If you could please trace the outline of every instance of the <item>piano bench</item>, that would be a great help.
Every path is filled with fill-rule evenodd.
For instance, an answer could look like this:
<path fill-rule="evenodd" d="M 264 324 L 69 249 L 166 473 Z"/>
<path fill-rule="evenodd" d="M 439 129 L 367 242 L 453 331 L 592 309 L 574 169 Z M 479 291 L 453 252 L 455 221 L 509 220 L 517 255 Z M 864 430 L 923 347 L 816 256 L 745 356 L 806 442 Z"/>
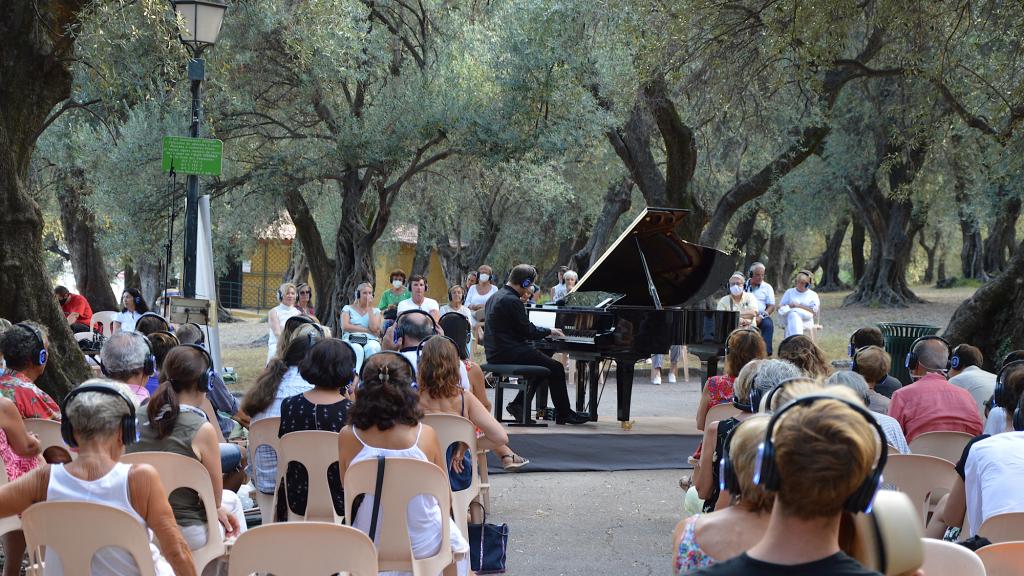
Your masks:
<path fill-rule="evenodd" d="M 547 424 L 530 421 L 530 381 L 534 379 L 545 379 L 550 375 L 550 371 L 545 367 L 532 365 L 498 364 L 487 363 L 481 366 L 482 371 L 494 374 L 497 378 L 495 383 L 494 414 L 496 420 L 514 426 L 523 426 L 546 427 Z M 503 418 L 504 405 L 503 396 L 505 388 L 524 391 L 521 412 L 521 418 L 517 420 L 508 420 Z M 516 378 L 517 382 L 511 382 L 510 377 Z"/>

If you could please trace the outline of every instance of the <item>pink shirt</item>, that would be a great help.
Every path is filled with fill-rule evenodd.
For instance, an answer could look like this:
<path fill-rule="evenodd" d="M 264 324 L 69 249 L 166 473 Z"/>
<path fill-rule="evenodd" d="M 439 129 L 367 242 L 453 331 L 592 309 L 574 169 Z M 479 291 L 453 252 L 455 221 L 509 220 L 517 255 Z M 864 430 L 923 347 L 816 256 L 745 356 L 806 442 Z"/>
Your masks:
<path fill-rule="evenodd" d="M 908 443 L 922 433 L 934 431 L 958 431 L 976 435 L 982 433 L 983 425 L 973 398 L 966 390 L 951 384 L 939 373 L 929 373 L 917 381 L 896 391 L 893 395 L 887 414 L 896 419 L 903 429 Z"/>

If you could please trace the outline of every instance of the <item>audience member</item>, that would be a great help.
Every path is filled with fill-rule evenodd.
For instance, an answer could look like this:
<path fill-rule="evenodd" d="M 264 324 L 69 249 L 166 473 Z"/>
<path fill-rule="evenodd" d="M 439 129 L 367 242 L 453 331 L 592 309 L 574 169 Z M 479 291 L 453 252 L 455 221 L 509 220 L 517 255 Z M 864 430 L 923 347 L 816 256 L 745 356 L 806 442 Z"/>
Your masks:
<path fill-rule="evenodd" d="M 0 375 L 0 394 L 15 404 L 22 418 L 38 418 L 60 420 L 60 410 L 57 404 L 49 395 L 34 384 L 42 375 L 47 366 L 49 340 L 46 328 L 34 322 L 26 321 L 14 325 L 0 336 L 0 349 L 6 363 L 6 371 Z"/>
<path fill-rule="evenodd" d="M 294 284 L 285 282 L 281 285 L 277 292 L 279 304 L 268 312 L 268 342 L 267 363 L 269 364 L 271 360 L 278 351 L 278 340 L 288 319 L 301 313 L 294 305 L 297 298 L 296 288 Z"/>
<path fill-rule="evenodd" d="M 397 307 L 397 314 L 399 315 L 410 310 L 421 310 L 431 315 L 435 322 L 440 319 L 439 310 L 439 305 L 437 301 L 426 296 L 427 284 L 426 278 L 421 275 L 414 275 L 410 277 L 411 297 L 400 302 Z"/>
<path fill-rule="evenodd" d="M 356 371 L 360 369 L 364 361 L 381 350 L 380 336 L 382 323 L 382 315 L 380 309 L 373 307 L 372 302 L 374 291 L 373 286 L 366 281 L 357 285 L 356 297 L 353 303 L 343 307 L 341 314 L 342 339 L 351 344 L 356 354 Z"/>
<path fill-rule="evenodd" d="M 390 285 L 388 290 L 383 293 L 378 308 L 383 311 L 391 310 L 393 312 L 401 301 L 411 298 L 412 294 L 405 286 L 407 275 L 402 269 L 395 269 L 389 274 Z"/>
<path fill-rule="evenodd" d="M 0 343 L 2 343 L 2 338 L 4 333 L 12 327 L 11 322 L 3 318 L 0 318 Z M 6 362 L 3 357 L 2 345 L 0 347 L 0 376 L 7 369 Z"/>
<path fill-rule="evenodd" d="M 758 410 L 762 413 L 773 414 L 791 401 L 799 397 L 817 394 L 823 392 L 823 385 L 821 381 L 809 378 L 803 375 L 784 380 L 767 392 Z"/>
<path fill-rule="evenodd" d="M 188 546 L 177 526 L 165 491 L 156 470 L 151 465 L 118 463 L 126 445 L 134 441 L 135 411 L 133 402 L 105 380 L 92 379 L 71 392 L 64 402 L 64 417 L 70 424 L 64 441 L 78 449 L 78 459 L 65 465 L 44 465 L 26 474 L 14 482 L 0 487 L 0 518 L 19 514 L 33 504 L 44 501 L 85 501 L 113 506 L 130 514 L 148 531 L 151 555 L 158 576 L 195 576 L 196 572 Z M 112 546 L 99 550 L 92 559 L 91 574 L 102 575 L 137 576 L 140 572 L 131 556 L 125 551 Z M 59 556 L 48 550 L 45 560 L 47 574 L 64 574 Z M 10 551 L 6 549 L 8 564 L 20 568 L 20 563 L 12 562 Z M 153 541 L 154 534 L 160 543 L 159 549 Z"/>
<path fill-rule="evenodd" d="M 983 356 L 980 349 L 969 344 L 960 344 L 952 350 L 949 364 L 948 379 L 949 383 L 967 390 L 974 399 L 981 417 L 985 419 L 985 405 L 992 397 L 996 384 L 996 375 L 982 369 L 983 361 Z"/>
<path fill-rule="evenodd" d="M 291 432 L 313 430 L 339 432 L 347 421 L 354 394 L 352 387 L 357 356 L 352 346 L 338 339 L 329 338 L 318 342 L 299 364 L 299 374 L 314 387 L 310 390 L 284 399 L 280 407 L 281 418 L 278 436 L 282 437 Z M 287 507 L 296 515 L 303 516 L 306 512 L 309 478 L 305 467 L 296 462 L 289 462 L 285 479 Z M 336 514 L 344 517 L 344 496 L 341 485 L 341 478 L 338 463 L 328 466 L 328 482 Z M 286 517 L 279 504 L 278 515 Z"/>
<path fill-rule="evenodd" d="M 796 276 L 794 288 L 787 289 L 780 301 L 778 310 L 781 318 L 786 322 L 785 337 L 804 333 L 805 329 L 812 327 L 820 308 L 820 301 L 818 295 L 811 289 L 812 275 L 808 270 L 801 270 Z"/>
<path fill-rule="evenodd" d="M 474 285 L 478 283 L 478 274 L 475 270 L 467 273 L 466 280 L 463 287 L 468 292 L 469 288 Z"/>
<path fill-rule="evenodd" d="M 569 269 L 565 264 L 559 267 L 557 274 L 557 281 L 556 285 L 552 286 L 550 290 L 550 296 L 553 301 L 557 301 L 556 295 L 561 291 L 564 295 L 565 292 L 564 275 Z"/>
<path fill-rule="evenodd" d="M 488 397 L 485 376 L 479 364 L 470 359 L 470 347 L 471 333 L 460 326 L 458 327 L 452 325 L 443 315 L 438 327 L 447 328 L 444 332 L 459 348 L 459 358 L 465 369 L 469 380 L 470 390 L 487 410 L 491 411 L 492 405 Z"/>
<path fill-rule="evenodd" d="M 758 300 L 753 293 L 744 291 L 746 280 L 740 272 L 735 272 L 729 279 L 729 293 L 721 298 L 717 304 L 717 310 L 724 311 L 734 311 L 739 313 L 739 326 L 744 327 L 758 324 L 760 318 L 759 311 L 760 306 Z"/>
<path fill-rule="evenodd" d="M 882 414 L 888 414 L 890 398 L 878 392 L 877 388 L 888 376 L 891 364 L 891 356 L 880 347 L 872 345 L 857 349 L 852 356 L 851 370 L 863 377 L 869 389 L 870 410 Z"/>
<path fill-rule="evenodd" d="M 747 327 L 735 330 L 730 335 L 726 343 L 725 374 L 709 377 L 702 389 L 696 419 L 697 430 L 705 430 L 706 416 L 709 409 L 719 404 L 732 401 L 734 394 L 733 384 L 741 369 L 753 360 L 766 358 L 766 352 L 761 334 L 755 329 Z"/>
<path fill-rule="evenodd" d="M 295 306 L 300 312 L 300 313 L 311 317 L 316 320 L 315 308 L 312 302 L 312 290 L 309 284 L 304 282 L 296 284 L 297 296 L 297 301 Z"/>
<path fill-rule="evenodd" d="M 823 351 L 808 337 L 802 334 L 794 334 L 785 338 L 778 346 L 778 358 L 788 360 L 800 369 L 804 375 L 810 378 L 826 378 L 832 373 L 832 369 Z"/>
<path fill-rule="evenodd" d="M 240 418 L 241 414 L 239 400 L 228 389 L 219 371 L 215 370 L 207 396 L 216 413 L 220 429 L 224 438 L 229 438 L 235 427 L 235 418 Z M 206 349 L 205 334 L 198 324 L 190 322 L 179 326 L 176 335 L 181 344 L 196 344 Z"/>
<path fill-rule="evenodd" d="M 859 373 L 851 371 L 837 371 L 825 381 L 825 387 L 843 386 L 853 391 L 859 399 L 863 401 L 870 411 L 872 416 L 881 427 L 885 435 L 887 443 L 898 450 L 902 454 L 910 453 L 910 449 L 901 427 L 895 419 L 871 407 L 872 393 L 864 377 Z"/>
<path fill-rule="evenodd" d="M 208 353 L 196 345 L 177 346 L 167 354 L 160 376 L 160 385 L 144 412 L 139 415 L 139 441 L 127 447 L 127 452 L 167 452 L 198 460 L 206 469 L 213 486 L 214 504 L 223 533 L 227 537 L 237 536 L 246 526 L 243 507 L 236 493 L 224 489 L 221 451 L 216 430 L 200 407 L 205 400 L 213 367 Z M 169 499 L 175 518 L 190 549 L 195 550 L 205 545 L 207 540 L 207 523 L 215 520 L 207 517 L 204 505 L 196 492 L 182 489 L 171 492 Z"/>
<path fill-rule="evenodd" d="M 456 313 L 465 317 L 468 322 L 472 325 L 473 319 L 472 311 L 464 303 L 465 290 L 461 285 L 455 284 L 449 288 L 448 293 L 449 300 L 448 304 L 441 306 L 439 313 L 441 317 L 449 313 Z"/>
<path fill-rule="evenodd" d="M 552 300 L 556 302 L 565 298 L 566 296 L 574 291 L 578 278 L 577 272 L 570 270 L 566 270 L 562 275 L 562 280 L 559 284 L 552 288 L 551 293 Z"/>
<path fill-rule="evenodd" d="M 411 386 L 414 376 L 412 367 L 406 359 L 392 353 L 381 353 L 368 359 L 361 374 L 361 386 L 357 391 L 356 402 L 350 410 L 349 424 L 343 428 L 339 436 L 339 451 L 340 473 L 342 479 L 351 465 L 364 460 L 376 460 L 379 455 L 388 458 L 411 458 L 430 462 L 442 469 L 447 468 L 436 434 L 432 428 L 421 423 L 422 413 L 418 406 L 418 395 Z M 431 557 L 439 551 L 442 540 L 441 530 L 442 522 L 440 507 L 431 496 L 420 495 L 412 497 L 408 505 L 408 517 L 409 541 L 414 558 Z M 356 510 L 351 511 L 351 525 L 364 532 L 369 533 L 374 495 L 366 494 Z M 469 548 L 467 541 L 454 521 L 448 521 L 449 535 L 453 552 L 466 552 Z M 464 558 L 458 565 L 458 576 L 467 576 L 469 569 L 468 558 Z M 375 543 L 379 541 L 381 529 L 375 535 Z M 391 573 L 400 576 L 404 573 Z"/>
<path fill-rule="evenodd" d="M 669 357 L 670 365 L 667 380 L 670 383 L 677 383 L 677 376 L 678 364 L 682 354 L 682 345 L 671 345 L 669 353 Z M 661 385 L 664 359 L 664 354 L 653 354 L 651 357 L 652 366 L 651 371 L 651 384 L 656 385 Z"/>
<path fill-rule="evenodd" d="M 105 340 L 100 353 L 100 366 L 105 377 L 125 384 L 132 393 L 136 406 L 139 406 L 149 399 L 150 395 L 146 385 L 149 379 L 155 372 L 155 359 L 150 341 L 139 332 L 122 330 Z"/>
<path fill-rule="evenodd" d="M 913 344 L 906 360 L 906 366 L 910 370 L 913 383 L 898 390 L 893 395 L 888 414 L 899 422 L 909 443 L 922 433 L 933 431 L 960 431 L 975 435 L 982 433 L 983 425 L 973 398 L 966 390 L 950 384 L 943 376 L 949 357 L 949 348 L 946 341 L 934 335 L 917 339 Z"/>
<path fill-rule="evenodd" d="M 517 470 L 529 462 L 508 448 L 508 437 L 500 423 L 495 420 L 488 409 L 473 394 L 467 394 L 461 385 L 460 369 L 462 365 L 457 344 L 449 337 L 432 337 L 424 344 L 417 369 L 417 381 L 419 388 L 419 408 L 426 413 L 442 413 L 459 415 L 473 422 L 482 435 L 478 439 L 478 448 L 493 450 L 500 458 L 505 470 Z M 453 492 L 467 488 L 472 480 L 472 463 L 475 456 L 466 452 L 466 446 L 461 444 L 456 448 L 442 446 L 449 464 L 449 474 Z"/>
<path fill-rule="evenodd" d="M 749 292 L 754 295 L 758 303 L 758 313 L 759 319 L 758 326 L 765 343 L 768 356 L 772 356 L 773 350 L 772 342 L 774 331 L 774 325 L 771 316 L 776 310 L 774 289 L 770 284 L 764 281 L 766 268 L 762 262 L 754 262 L 748 271 L 750 276 L 745 288 Z"/>
<path fill-rule="evenodd" d="M 498 287 L 494 284 L 493 272 L 490 266 L 485 264 L 478 267 L 477 283 L 467 288 L 465 303 L 473 313 L 473 321 L 474 337 L 477 342 L 483 343 L 484 324 L 486 320 L 485 306 L 489 299 L 498 292 Z"/>
<path fill-rule="evenodd" d="M 88 301 L 84 296 L 76 294 L 71 294 L 69 290 L 63 286 L 55 286 L 54 292 L 66 320 L 74 333 L 91 332 L 91 321 L 93 313 L 90 305 Z"/>
<path fill-rule="evenodd" d="M 155 363 L 155 372 L 148 377 L 146 384 L 146 389 L 150 396 L 154 393 L 159 385 L 159 374 L 166 356 L 174 347 L 178 346 L 182 343 L 175 334 L 165 331 L 158 331 L 150 333 L 146 336 L 150 344 Z"/>
<path fill-rule="evenodd" d="M 24 422 L 14 403 L 6 398 L 0 397 L 0 457 L 3 461 L 8 480 L 11 483 L 40 465 L 41 443 L 34 435 L 29 434 L 25 427 Z M 26 547 L 23 531 L 17 530 L 3 534 L 0 538 L 6 558 L 6 562 L 3 569 L 3 576 L 19 576 L 23 559 Z"/>
<path fill-rule="evenodd" d="M 395 324 L 390 330 L 390 334 L 385 336 L 385 343 L 391 346 L 408 359 L 414 368 L 418 366 L 423 343 L 433 336 L 440 333 L 439 326 L 434 322 L 433 317 L 422 311 L 414 310 L 400 314 Z M 473 387 L 470 377 L 468 368 L 464 363 L 460 363 L 460 386 L 467 391 L 472 391 Z M 414 373 L 413 387 L 417 386 Z"/>
<path fill-rule="evenodd" d="M 884 340 L 880 330 L 876 327 L 863 327 L 855 331 L 851 335 L 848 347 L 848 356 L 852 358 L 857 350 L 869 346 L 875 346 L 884 349 Z M 891 399 L 893 392 L 903 386 L 901 382 L 893 376 L 886 374 L 885 379 L 875 384 L 875 391 Z"/>
<path fill-rule="evenodd" d="M 720 493 L 728 495 L 730 506 L 708 514 L 697 514 L 684 519 L 678 524 L 674 535 L 675 551 L 674 574 L 683 574 L 741 554 L 759 541 L 767 529 L 774 498 L 753 482 L 758 444 L 763 440 L 769 417 L 761 415 L 750 418 L 735 426 L 724 443 L 720 476 Z"/>
<path fill-rule="evenodd" d="M 281 405 L 284 399 L 309 391 L 314 387 L 302 378 L 298 366 L 315 344 L 324 337 L 318 325 L 302 323 L 290 334 L 283 338 L 284 354 L 273 358 L 242 399 L 241 409 L 253 423 L 265 418 L 281 416 Z M 276 453 L 268 446 L 259 446 L 255 452 L 250 475 L 257 490 L 257 497 L 264 520 L 269 522 L 272 517 L 272 502 L 275 489 L 277 460 Z"/>
<path fill-rule="evenodd" d="M 826 396 L 811 396 L 798 399 L 774 414 L 769 423 L 759 451 L 760 466 L 754 473 L 755 484 L 776 495 L 766 532 L 760 541 L 738 556 L 695 572 L 702 575 L 762 575 L 823 574 L 846 576 L 879 574 L 865 568 L 841 551 L 839 545 L 840 522 L 844 511 L 859 512 L 869 507 L 878 485 L 886 454 L 882 433 L 872 416 L 864 409 L 851 402 Z"/>
<path fill-rule="evenodd" d="M 999 398 L 995 397 L 995 390 L 1006 391 L 1005 384 L 1013 372 L 1024 369 L 1024 362 L 1011 359 L 1015 353 L 1011 353 L 1002 362 L 997 378 L 996 387 L 993 392 L 992 405 L 988 415 L 984 430 L 985 434 L 993 435 L 1009 431 L 1013 429 L 1012 421 L 1016 405 L 1009 401 L 1007 396 L 1001 393 Z"/>
<path fill-rule="evenodd" d="M 136 288 L 131 287 L 124 290 L 121 297 L 122 309 L 115 317 L 112 324 L 112 332 L 125 331 L 134 331 L 136 326 L 136 322 L 149 310 L 148 306 L 140 291 Z"/>
<path fill-rule="evenodd" d="M 162 316 L 156 312 L 149 311 L 144 313 L 136 320 L 135 331 L 147 337 L 151 334 L 158 331 L 173 332 L 173 328 L 169 322 Z"/>

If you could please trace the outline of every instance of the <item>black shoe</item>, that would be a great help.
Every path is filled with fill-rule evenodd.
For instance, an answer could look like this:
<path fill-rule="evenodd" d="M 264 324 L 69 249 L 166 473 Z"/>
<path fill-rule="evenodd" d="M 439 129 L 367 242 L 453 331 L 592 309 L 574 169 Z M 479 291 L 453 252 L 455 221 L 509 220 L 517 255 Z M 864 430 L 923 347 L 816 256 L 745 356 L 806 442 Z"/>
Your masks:
<path fill-rule="evenodd" d="M 576 425 L 586 423 L 590 421 L 589 416 L 577 413 L 570 410 L 565 418 L 556 418 L 556 424 L 562 425 L 567 424 L 571 424 Z"/>
<path fill-rule="evenodd" d="M 512 415 L 516 422 L 522 423 L 523 421 L 522 405 L 519 403 L 511 403 L 506 406 L 506 411 L 511 415 Z M 525 423 L 534 423 L 533 419 L 528 418 Z"/>

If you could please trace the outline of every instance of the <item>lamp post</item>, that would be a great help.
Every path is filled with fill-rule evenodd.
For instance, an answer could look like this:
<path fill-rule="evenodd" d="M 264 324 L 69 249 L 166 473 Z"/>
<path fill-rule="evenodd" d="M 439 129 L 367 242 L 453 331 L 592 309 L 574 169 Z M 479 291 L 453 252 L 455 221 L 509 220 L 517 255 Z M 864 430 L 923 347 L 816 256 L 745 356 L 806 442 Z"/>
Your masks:
<path fill-rule="evenodd" d="M 189 51 L 191 56 L 188 66 L 188 73 L 191 84 L 191 114 L 190 137 L 198 138 L 201 120 L 201 108 L 202 82 L 205 78 L 205 62 L 200 57 L 204 49 L 215 44 L 218 38 L 227 4 L 214 0 L 172 0 L 172 5 L 178 18 L 183 24 L 179 38 Z M 183 291 L 186 298 L 194 298 L 196 290 L 196 274 L 198 218 L 199 181 L 197 175 L 191 173 L 187 178 Z"/>

